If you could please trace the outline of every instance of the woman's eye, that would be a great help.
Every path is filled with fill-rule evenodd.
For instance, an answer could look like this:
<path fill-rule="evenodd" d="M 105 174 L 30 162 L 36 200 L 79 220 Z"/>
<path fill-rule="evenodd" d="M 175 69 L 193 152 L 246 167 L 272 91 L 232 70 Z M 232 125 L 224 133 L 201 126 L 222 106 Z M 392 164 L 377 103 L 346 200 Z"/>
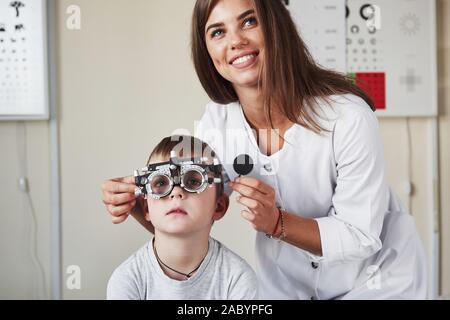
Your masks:
<path fill-rule="evenodd" d="M 211 34 L 211 38 L 215 38 L 220 36 L 223 32 L 221 29 L 216 29 L 218 30 L 214 30 Z"/>
<path fill-rule="evenodd" d="M 244 26 L 252 26 L 257 24 L 257 19 L 255 17 L 251 17 L 245 20 L 244 21 Z"/>

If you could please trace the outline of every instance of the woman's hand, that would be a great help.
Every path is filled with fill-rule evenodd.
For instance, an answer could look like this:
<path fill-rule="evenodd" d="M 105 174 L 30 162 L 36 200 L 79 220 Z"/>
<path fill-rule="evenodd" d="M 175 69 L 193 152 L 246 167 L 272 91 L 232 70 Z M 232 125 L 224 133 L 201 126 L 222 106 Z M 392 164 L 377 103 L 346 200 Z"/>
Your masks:
<path fill-rule="evenodd" d="M 241 212 L 242 217 L 251 223 L 255 230 L 271 235 L 277 225 L 279 213 L 276 204 L 275 190 L 270 186 L 254 178 L 246 177 L 241 177 L 232 182 L 228 185 L 235 191 L 239 193 L 240 195 L 237 199 L 240 204 L 244 205 L 248 209 Z"/>
<path fill-rule="evenodd" d="M 109 180 L 102 184 L 103 201 L 112 217 L 112 222 L 115 224 L 119 224 L 125 221 L 128 217 L 133 209 L 136 205 L 136 197 L 134 192 L 136 187 L 134 177 L 131 176 Z"/>

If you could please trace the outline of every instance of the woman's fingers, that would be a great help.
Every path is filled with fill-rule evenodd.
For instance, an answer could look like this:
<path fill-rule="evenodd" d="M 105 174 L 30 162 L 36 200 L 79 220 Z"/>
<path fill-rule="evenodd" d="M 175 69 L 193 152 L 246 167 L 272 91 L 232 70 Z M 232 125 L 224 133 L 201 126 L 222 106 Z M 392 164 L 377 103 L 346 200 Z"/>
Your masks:
<path fill-rule="evenodd" d="M 256 219 L 256 215 L 248 211 L 245 210 L 241 212 L 241 215 L 242 217 L 253 225 L 253 227 L 255 227 L 254 223 Z"/>
<path fill-rule="evenodd" d="M 134 183 L 134 180 L 129 180 L 133 178 L 134 177 L 124 177 L 126 178 L 121 178 L 109 180 L 103 183 L 102 188 L 103 192 L 116 193 L 134 193 L 136 186 Z"/>
<path fill-rule="evenodd" d="M 126 214 L 128 215 L 136 205 L 136 201 L 135 201 L 122 205 L 118 206 L 112 205 L 108 205 L 107 208 L 110 213 L 113 217 L 118 217 L 122 216 Z"/>
<path fill-rule="evenodd" d="M 135 184 L 135 177 L 133 176 L 126 176 L 128 177 L 123 177 L 115 179 L 112 180 L 114 181 L 121 182 L 131 184 Z"/>
<path fill-rule="evenodd" d="M 238 202 L 246 206 L 248 210 L 242 211 L 242 217 L 251 223 L 255 230 L 267 233 L 271 232 L 277 223 L 278 219 L 277 215 L 270 207 L 266 207 L 256 200 L 244 197 L 239 197 Z"/>
<path fill-rule="evenodd" d="M 103 198 L 103 200 L 104 204 L 109 205 L 113 205 L 117 206 L 125 204 L 135 200 L 136 198 L 135 194 L 133 193 L 122 193 L 118 194 L 108 193 L 104 193 Z"/>
<path fill-rule="evenodd" d="M 269 194 L 273 193 L 273 188 L 269 185 L 255 178 L 249 177 L 243 176 L 245 177 L 241 177 L 237 178 L 235 182 L 242 185 L 255 189 L 264 194 Z"/>
<path fill-rule="evenodd" d="M 113 217 L 112 220 L 113 224 L 119 224 L 123 222 L 127 219 L 129 215 L 127 214 L 117 217 Z"/>
<path fill-rule="evenodd" d="M 130 176 L 126 177 L 113 179 L 107 181 L 102 184 L 103 201 L 108 211 L 112 216 L 112 220 L 115 225 L 121 223 L 127 219 L 130 213 L 136 205 L 136 197 L 134 192 L 136 187 L 134 183 L 134 177 Z"/>
<path fill-rule="evenodd" d="M 237 192 L 243 197 L 252 199 L 258 201 L 261 205 L 266 206 L 270 206 L 272 202 L 274 202 L 275 197 L 273 196 L 275 195 L 261 193 L 261 192 L 251 187 L 237 183 L 231 183 L 230 186 L 233 190 Z"/>
<path fill-rule="evenodd" d="M 253 211 L 256 211 L 262 207 L 263 207 L 263 204 L 256 200 L 251 198 L 241 196 L 237 198 L 237 201 L 248 208 Z"/>
<path fill-rule="evenodd" d="M 252 198 L 255 199 L 263 199 L 266 195 L 262 193 L 258 190 L 249 186 L 238 183 L 233 183 L 233 182 L 229 184 L 232 189 L 242 195 L 246 197 Z"/>
<path fill-rule="evenodd" d="M 245 206 L 248 210 L 242 212 L 241 214 L 243 218 L 250 222 L 255 230 L 262 232 L 270 232 L 273 230 L 274 220 L 277 220 L 276 214 L 277 212 L 275 198 L 275 190 L 270 186 L 256 179 L 247 177 L 237 178 L 235 183 L 230 183 L 230 187 L 241 195 L 236 199 L 239 203 Z"/>

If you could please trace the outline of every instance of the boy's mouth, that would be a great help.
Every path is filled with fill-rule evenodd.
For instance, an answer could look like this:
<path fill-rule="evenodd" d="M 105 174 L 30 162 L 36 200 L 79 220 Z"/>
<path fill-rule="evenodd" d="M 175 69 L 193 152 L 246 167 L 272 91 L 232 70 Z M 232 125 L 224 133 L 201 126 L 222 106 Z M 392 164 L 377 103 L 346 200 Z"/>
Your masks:
<path fill-rule="evenodd" d="M 187 215 L 187 212 L 183 209 L 180 207 L 176 207 L 174 208 L 169 211 L 168 211 L 166 215 L 174 214 L 178 214 Z"/>

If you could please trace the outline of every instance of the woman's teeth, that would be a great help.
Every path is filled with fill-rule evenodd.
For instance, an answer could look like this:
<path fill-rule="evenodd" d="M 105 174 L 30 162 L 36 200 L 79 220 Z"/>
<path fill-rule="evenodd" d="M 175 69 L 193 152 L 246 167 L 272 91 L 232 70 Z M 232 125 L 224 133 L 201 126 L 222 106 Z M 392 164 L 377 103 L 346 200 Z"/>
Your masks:
<path fill-rule="evenodd" d="M 252 59 L 256 57 L 255 56 L 254 54 L 249 54 L 251 55 L 247 55 L 239 58 L 234 61 L 233 60 L 233 65 L 241 64 L 247 62 L 247 61 Z"/>

